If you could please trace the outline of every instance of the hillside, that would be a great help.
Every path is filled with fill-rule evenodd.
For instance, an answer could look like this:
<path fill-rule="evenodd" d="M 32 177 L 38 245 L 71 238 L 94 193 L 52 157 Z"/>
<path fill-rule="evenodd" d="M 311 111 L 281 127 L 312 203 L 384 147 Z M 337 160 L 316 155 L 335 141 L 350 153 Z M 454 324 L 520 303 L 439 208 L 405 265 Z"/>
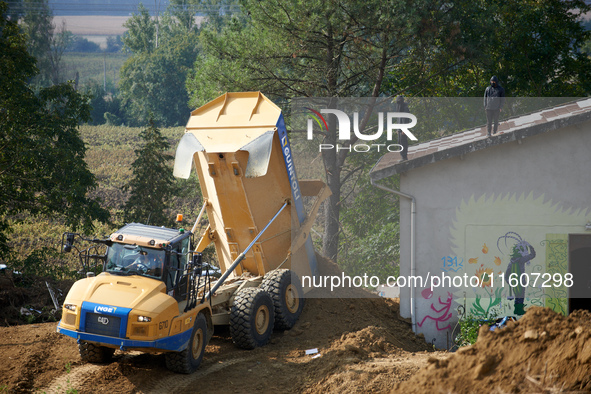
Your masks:
<path fill-rule="evenodd" d="M 109 225 L 97 224 L 93 235 L 102 236 L 107 236 L 123 224 L 119 210 L 128 198 L 121 189 L 130 179 L 132 174 L 131 165 L 135 158 L 134 151 L 140 142 L 139 135 L 141 128 L 105 126 L 93 126 L 83 125 L 80 129 L 80 133 L 87 146 L 86 161 L 91 171 L 97 177 L 98 187 L 91 193 L 101 198 L 103 207 L 110 210 L 113 224 Z M 26 215 L 20 215 L 17 222 L 13 222 L 13 231 L 10 237 L 13 250 L 18 258 L 23 258 L 31 253 L 35 249 L 47 247 L 58 251 L 62 235 L 67 229 L 59 218 L 51 217 L 33 217 Z M 201 195 L 193 179 L 187 180 L 178 180 L 180 187 L 187 192 L 182 196 L 178 195 L 173 198 L 170 214 L 173 219 L 177 213 L 183 213 L 188 220 L 195 220 L 201 205 Z M 174 156 L 176 145 L 183 132 L 183 127 L 162 129 L 161 132 L 169 141 L 171 148 L 169 153 Z"/>

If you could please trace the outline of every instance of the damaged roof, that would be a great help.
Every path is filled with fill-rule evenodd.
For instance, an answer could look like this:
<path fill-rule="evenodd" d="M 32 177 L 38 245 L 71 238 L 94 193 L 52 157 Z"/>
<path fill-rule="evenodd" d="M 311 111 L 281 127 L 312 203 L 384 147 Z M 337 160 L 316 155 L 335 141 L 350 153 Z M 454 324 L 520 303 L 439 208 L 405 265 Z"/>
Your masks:
<path fill-rule="evenodd" d="M 498 132 L 491 137 L 487 138 L 486 133 L 486 125 L 476 128 L 411 146 L 408 150 L 408 160 L 403 161 L 399 152 L 390 152 L 382 156 L 371 170 L 370 175 L 375 182 L 387 177 L 443 160 L 455 157 L 460 157 L 469 153 L 536 135 L 541 134 L 591 120 L 591 99 L 587 98 L 513 118 L 500 122 Z"/>

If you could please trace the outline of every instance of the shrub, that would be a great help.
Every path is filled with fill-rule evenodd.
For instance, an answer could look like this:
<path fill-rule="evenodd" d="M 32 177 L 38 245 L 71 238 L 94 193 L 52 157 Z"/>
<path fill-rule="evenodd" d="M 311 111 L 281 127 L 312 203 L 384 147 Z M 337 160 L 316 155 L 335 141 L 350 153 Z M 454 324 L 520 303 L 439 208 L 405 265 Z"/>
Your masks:
<path fill-rule="evenodd" d="M 480 327 L 484 324 L 490 324 L 494 321 L 478 319 L 472 316 L 467 317 L 459 321 L 460 328 L 460 332 L 455 339 L 455 341 L 458 347 L 468 346 L 474 344 L 477 340 L 478 334 Z"/>

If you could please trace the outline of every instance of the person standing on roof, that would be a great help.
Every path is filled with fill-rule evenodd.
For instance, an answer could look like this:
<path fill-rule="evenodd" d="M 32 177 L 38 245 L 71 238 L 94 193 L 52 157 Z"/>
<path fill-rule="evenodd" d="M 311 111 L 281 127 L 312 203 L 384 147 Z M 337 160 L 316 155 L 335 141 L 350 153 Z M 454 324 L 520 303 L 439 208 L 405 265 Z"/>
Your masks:
<path fill-rule="evenodd" d="M 505 101 L 505 89 L 500 85 L 497 77 L 493 76 L 490 81 L 490 86 L 487 87 L 484 94 L 484 108 L 486 112 L 487 122 L 487 137 L 491 136 L 491 129 L 494 122 L 494 127 L 492 134 L 496 134 L 498 128 L 499 116 Z"/>
<path fill-rule="evenodd" d="M 408 144 L 408 137 L 403 131 L 399 129 L 398 132 L 398 144 L 402 146 L 402 150 L 400 152 L 402 160 L 407 160 Z M 404 100 L 404 96 L 398 96 L 396 100 L 397 105 L 396 106 L 396 112 L 405 113 L 409 113 L 409 108 L 407 104 Z M 399 124 L 405 123 L 409 123 L 411 121 L 407 118 L 399 118 Z"/>

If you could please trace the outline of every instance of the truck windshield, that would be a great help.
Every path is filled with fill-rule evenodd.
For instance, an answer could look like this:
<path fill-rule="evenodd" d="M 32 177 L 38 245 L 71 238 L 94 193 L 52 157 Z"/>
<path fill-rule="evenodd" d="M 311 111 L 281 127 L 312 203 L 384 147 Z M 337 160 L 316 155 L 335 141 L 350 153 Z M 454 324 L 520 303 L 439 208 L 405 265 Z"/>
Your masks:
<path fill-rule="evenodd" d="M 123 275 L 140 275 L 157 279 L 162 279 L 165 257 L 165 251 L 157 249 L 148 248 L 135 245 L 115 244 L 108 248 L 106 266 L 106 271 L 111 273 Z"/>

